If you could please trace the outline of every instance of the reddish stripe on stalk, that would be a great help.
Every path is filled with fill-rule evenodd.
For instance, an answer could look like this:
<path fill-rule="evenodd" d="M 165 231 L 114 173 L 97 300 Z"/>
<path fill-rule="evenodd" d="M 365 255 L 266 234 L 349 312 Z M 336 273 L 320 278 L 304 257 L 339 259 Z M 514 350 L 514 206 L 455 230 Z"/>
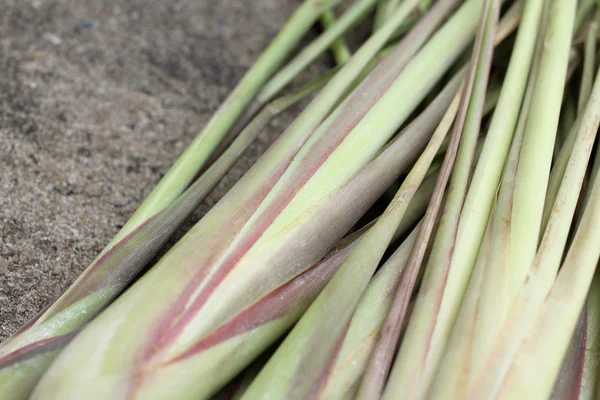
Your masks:
<path fill-rule="evenodd" d="M 331 356 L 320 378 L 309 395 L 309 399 L 318 399 L 320 393 L 325 387 L 330 376 L 333 371 L 336 362 L 347 336 L 352 319 L 351 317 L 347 323 L 345 330 Z"/>
<path fill-rule="evenodd" d="M 140 230 L 165 211 L 163 210 L 149 218 L 124 237 L 107 251 L 88 271 L 81 279 L 70 293 L 63 298 L 58 298 L 57 302 L 50 305 L 49 309 L 56 305 L 61 306 L 46 315 L 40 314 L 38 318 L 43 316 L 45 318 L 51 318 L 61 311 L 90 294 L 89 292 L 84 293 L 79 289 L 87 283 L 91 277 L 93 277 L 95 272 L 104 266 L 104 262 L 108 259 L 118 250 L 130 241 L 134 237 L 137 235 Z"/>
<path fill-rule="evenodd" d="M 185 312 L 185 305 L 194 294 L 198 286 L 202 284 L 210 271 L 205 266 L 210 266 L 221 253 L 221 251 L 229 244 L 228 240 L 221 248 L 213 249 L 212 253 L 206 261 L 205 264 L 198 267 L 198 272 L 193 276 L 180 297 L 169 309 L 161 320 L 157 325 L 143 353 L 142 360 L 149 361 L 160 348 L 171 340 L 174 321 L 179 321 Z M 277 169 L 273 176 L 269 179 L 243 204 L 239 207 L 236 207 L 236 213 L 232 216 L 231 221 L 242 218 L 246 221 L 258 207 L 284 172 L 289 167 L 290 161 L 284 161 Z M 230 237 L 234 237 L 238 232 L 231 232 Z"/>
<path fill-rule="evenodd" d="M 69 342 L 80 330 L 75 331 L 65 335 L 57 336 L 41 340 L 35 342 L 22 347 L 0 358 L 0 370 L 38 355 L 49 352 L 56 349 Z"/>
<path fill-rule="evenodd" d="M 340 266 L 351 247 L 351 245 L 337 252 L 299 275 L 265 296 L 257 302 L 239 314 L 216 331 L 202 340 L 187 351 L 165 363 L 166 365 L 183 360 L 198 354 L 227 340 L 285 316 L 293 307 L 299 305 L 294 299 L 308 299 L 322 288 Z M 313 281 L 317 283 L 310 286 Z"/>
<path fill-rule="evenodd" d="M 169 337 L 165 343 L 169 343 L 177 338 L 206 302 L 214 291 L 260 238 L 297 194 L 299 188 L 303 187 L 315 174 L 350 133 L 360 122 L 371 108 L 387 91 L 398 74 L 386 77 L 386 71 L 380 72 L 376 70 L 373 76 L 364 83 L 377 79 L 383 74 L 382 83 L 386 86 L 385 90 L 380 91 L 366 101 L 360 96 L 353 96 L 344 108 L 348 112 L 342 112 L 336 119 L 327 133 L 318 138 L 302 160 L 301 164 L 311 166 L 294 171 L 286 183 L 280 196 L 258 220 L 252 230 L 246 234 L 245 238 L 218 268 L 217 272 L 213 275 L 208 283 L 202 288 L 190 307 L 185 311 L 170 331 Z M 189 285 L 192 291 L 198 287 L 197 282 Z M 355 111 L 360 107 L 360 112 Z M 329 134 L 333 130 L 333 135 Z"/>

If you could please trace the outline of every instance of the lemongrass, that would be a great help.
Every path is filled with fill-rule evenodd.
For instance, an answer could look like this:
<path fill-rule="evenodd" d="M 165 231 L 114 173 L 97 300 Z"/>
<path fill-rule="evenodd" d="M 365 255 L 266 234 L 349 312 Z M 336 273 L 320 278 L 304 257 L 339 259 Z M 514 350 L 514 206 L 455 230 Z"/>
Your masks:
<path fill-rule="evenodd" d="M 345 63 L 350 59 L 351 55 L 350 49 L 342 37 L 338 37 L 331 45 L 330 48 L 335 60 L 338 65 L 341 65 Z M 334 12 L 332 10 L 328 10 L 321 16 L 320 20 L 321 24 L 325 30 L 330 28 L 335 25 L 336 19 Z"/>
<path fill-rule="evenodd" d="M 458 398 L 465 397 L 470 386 L 489 356 L 491 345 L 500 333 L 500 329 L 508 311 L 510 295 L 510 272 L 508 268 L 510 241 L 510 229 L 516 173 L 527 119 L 535 86 L 543 43 L 546 12 L 544 13 L 540 31 L 537 35 L 537 43 L 522 107 L 501 181 L 483 241 L 456 320 L 452 329 L 448 344 L 436 372 L 435 378 L 429 392 L 430 398 L 442 398 L 447 395 Z"/>
<path fill-rule="evenodd" d="M 321 390 L 324 384 L 321 377 L 330 366 L 336 356 L 338 343 L 346 331 L 355 308 L 370 279 L 392 238 L 392 234 L 401 221 L 407 206 L 424 177 L 443 138 L 449 129 L 457 110 L 459 97 L 456 97 L 428 145 L 384 213 L 358 243 L 342 266 L 312 304 L 263 369 L 242 398 L 246 400 L 257 399 L 277 399 L 281 398 L 300 399 L 308 398 Z M 327 318 L 335 314 L 335 319 Z"/>
<path fill-rule="evenodd" d="M 470 67 L 470 73 L 463 96 L 458 120 L 455 124 L 451 143 L 442 168 L 445 174 L 439 182 L 425 217 L 415 245 L 412 250 L 408 266 L 407 277 L 398 288 L 384 326 L 383 331 L 371 356 L 365 375 L 362 379 L 357 396 L 358 399 L 375 399 L 381 396 L 392 362 L 394 353 L 413 289 L 437 215 L 453 164 L 454 168 L 449 191 L 460 193 L 461 176 L 468 178 L 475 153 L 475 149 L 479 132 L 494 45 L 495 28 L 498 21 L 500 5 L 499 1 L 487 1 L 483 12 Z M 389 383 L 391 389 L 386 389 L 385 396 L 390 399 L 399 395 L 393 388 L 394 382 Z M 445 212 L 448 212 L 448 206 L 452 201 L 451 194 L 447 199 Z M 444 224 L 443 216 L 440 225 Z M 466 181 L 462 184 L 466 187 Z"/>
<path fill-rule="evenodd" d="M 596 62 L 595 63 L 598 28 L 598 22 L 596 16 L 588 28 L 585 42 L 584 61 L 578 100 L 577 106 L 578 112 L 582 112 L 589 97 L 592 87 Z"/>
<path fill-rule="evenodd" d="M 503 165 L 506 157 L 520 108 L 535 45 L 535 38 L 544 1 L 527 1 L 525 5 L 515 45 L 501 93 L 482 149 L 481 160 L 486 160 L 477 164 L 463 208 L 457 230 L 453 235 L 456 246 L 451 259 L 443 263 L 433 262 L 434 256 L 433 249 L 424 276 L 422 286 L 416 301 L 414 311 L 408 326 L 390 377 L 390 385 L 396 388 L 406 387 L 408 392 L 417 393 L 429 384 L 441 358 L 445 347 L 479 248 Z M 391 393 L 399 390 L 390 388 Z M 454 232 L 449 228 L 448 233 Z"/>
<path fill-rule="evenodd" d="M 64 347 L 72 336 L 70 332 L 95 315 L 118 294 L 122 291 L 165 243 L 171 235 L 200 204 L 273 118 L 305 98 L 328 82 L 336 71 L 331 71 L 306 85 L 296 92 L 273 101 L 262 110 L 241 133 L 222 156 L 176 200 L 113 246 L 111 250 L 98 260 L 93 269 L 73 284 L 68 291 L 53 304 L 51 310 L 45 310 L 34 321 L 0 344 L 0 397 L 13 399 L 26 397 L 60 348 Z"/>
<path fill-rule="evenodd" d="M 560 263 L 582 184 L 591 150 L 598 126 L 600 107 L 600 83 L 597 79 L 583 117 L 574 148 L 555 203 L 550 221 L 547 226 L 533 265 L 528 273 L 529 278 L 522 288 L 503 328 L 506 333 L 510 330 L 510 335 L 503 334 L 494 347 L 494 351 L 474 389 L 473 394 L 479 396 L 487 396 L 500 391 L 510 391 L 517 387 L 506 381 L 513 361 L 519 357 L 517 353 L 521 341 L 525 338 L 535 321 L 537 314 L 554 282 L 557 270 Z M 560 29 L 561 35 L 566 35 L 566 30 L 572 22 L 574 12 L 559 2 L 555 2 L 551 10 L 549 28 Z M 559 354 L 561 360 L 569 341 L 566 342 L 563 352 L 552 352 L 552 358 Z M 549 389 L 540 392 L 539 396 L 552 389 L 552 379 Z M 580 309 L 573 318 L 577 319 Z M 573 251 L 573 244 L 569 252 Z"/>

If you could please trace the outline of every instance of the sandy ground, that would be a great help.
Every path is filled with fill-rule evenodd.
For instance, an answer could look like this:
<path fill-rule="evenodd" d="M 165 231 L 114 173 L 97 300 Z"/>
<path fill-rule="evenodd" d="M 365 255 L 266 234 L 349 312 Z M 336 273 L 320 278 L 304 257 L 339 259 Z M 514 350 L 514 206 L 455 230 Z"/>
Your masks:
<path fill-rule="evenodd" d="M 299 4 L 300 0 L 180 0 L 174 1 L 152 0 L 0 0 L 0 340 L 10 335 L 69 285 L 113 236 L 195 135 Z M 274 121 L 187 225 L 188 229 L 222 195 L 291 120 L 293 111 Z M 331 60 L 326 56 L 301 77 L 302 82 L 324 70 Z"/>

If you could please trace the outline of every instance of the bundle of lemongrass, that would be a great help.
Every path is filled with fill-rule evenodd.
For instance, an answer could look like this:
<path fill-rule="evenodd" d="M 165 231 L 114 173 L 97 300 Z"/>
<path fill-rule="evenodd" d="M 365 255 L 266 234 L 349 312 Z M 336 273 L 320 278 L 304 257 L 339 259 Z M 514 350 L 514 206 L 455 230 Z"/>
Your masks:
<path fill-rule="evenodd" d="M 271 399 L 476 399 L 523 398 L 590 399 L 600 396 L 598 370 L 600 276 L 593 280 L 600 253 L 600 151 L 596 138 L 600 117 L 600 83 L 596 50 L 599 17 L 594 0 L 354 0 L 337 19 L 332 11 L 342 0 L 305 0 L 199 135 L 110 244 L 64 294 L 0 346 L 0 399 L 201 399 L 212 398 Z M 152 269 L 136 277 L 175 230 L 201 202 L 273 117 L 318 91 L 314 98 L 239 182 Z M 280 94 L 297 75 L 329 48 L 339 65 L 294 93 Z M 373 33 L 352 55 L 342 38 L 353 26 L 374 14 Z M 290 61 L 286 60 L 309 29 L 319 21 L 325 30 Z"/>

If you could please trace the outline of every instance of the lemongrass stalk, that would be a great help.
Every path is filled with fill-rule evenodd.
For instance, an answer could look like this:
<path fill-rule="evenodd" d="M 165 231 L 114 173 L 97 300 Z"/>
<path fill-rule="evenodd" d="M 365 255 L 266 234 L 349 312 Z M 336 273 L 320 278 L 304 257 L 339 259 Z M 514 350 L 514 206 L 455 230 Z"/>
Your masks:
<path fill-rule="evenodd" d="M 378 0 L 374 21 L 373 24 L 373 30 L 375 31 L 381 28 L 387 21 L 399 5 L 400 0 Z"/>
<path fill-rule="evenodd" d="M 582 309 L 600 257 L 600 178 L 593 183 L 592 194 L 564 263 L 555 281 L 540 307 L 531 314 L 535 315 L 534 325 L 518 349 L 507 373 L 499 395 L 508 398 L 536 398 L 543 399 L 549 396 Z M 534 368 L 536 373 L 526 373 Z M 600 118 L 597 110 L 595 118 Z"/>
<path fill-rule="evenodd" d="M 515 183 L 514 200 L 512 215 L 511 240 L 509 268 L 511 272 L 510 287 L 514 289 L 509 298 L 514 299 L 520 285 L 525 281 L 529 268 L 534 260 L 541 228 L 543 211 L 548 182 L 564 87 L 564 81 L 568 66 L 570 42 L 576 5 L 560 1 L 552 0 L 550 7 L 544 50 L 541 55 L 540 69 L 536 78 L 535 90 L 523 140 Z"/>
<path fill-rule="evenodd" d="M 50 310 L 43 311 L 38 317 L 0 345 L 0 389 L 0 397 L 8 399 L 26 398 L 54 357 L 46 354 L 51 351 L 54 355 L 68 343 L 69 333 L 89 320 L 125 288 L 166 242 L 171 235 L 196 209 L 272 119 L 326 84 L 336 71 L 331 71 L 312 81 L 296 92 L 273 101 L 262 110 L 241 133 L 221 157 L 174 202 L 154 216 L 119 242 L 95 264 L 93 271 L 75 282 L 66 294 L 57 299 Z"/>
<path fill-rule="evenodd" d="M 318 398 L 326 399 L 353 398 L 377 337 L 382 327 L 392 300 L 392 291 L 397 285 L 397 279 L 406 279 L 407 275 L 405 266 L 399 272 L 398 267 L 404 265 L 413 245 L 414 239 L 408 243 L 406 239 L 397 250 L 377 273 L 369 285 L 354 313 L 347 332 L 340 347 L 340 352 L 333 367 L 324 378 L 326 382 Z M 427 176 L 409 205 L 401 225 L 405 227 L 410 225 L 408 221 L 416 221 L 415 216 L 421 217 L 432 195 L 435 188 L 440 186 L 438 182 L 439 165 L 435 169 L 433 163 Z M 411 211 L 413 204 L 426 206 L 415 211 Z M 421 199 L 427 195 L 427 202 Z M 402 271 L 402 276 L 395 275 Z M 413 232 L 418 231 L 417 226 Z M 395 277 L 393 281 L 389 279 Z"/>
<path fill-rule="evenodd" d="M 566 106 L 564 107 L 565 115 L 562 116 L 565 121 L 563 127 L 557 134 L 557 140 L 561 140 L 558 137 L 562 129 L 566 129 L 569 124 L 568 132 L 564 137 L 559 153 L 554 155 L 554 164 L 551 170 L 542 218 L 542 233 L 548 223 L 555 200 L 572 151 L 581 122 L 583 109 L 578 116 L 575 112 L 574 99 L 569 101 L 569 96 L 565 100 Z M 570 65 L 577 63 L 577 60 L 571 61 Z M 567 76 L 567 84 L 569 81 L 569 76 Z M 575 116 L 570 114 L 575 113 Z"/>
<path fill-rule="evenodd" d="M 580 0 L 576 15 L 574 26 L 574 32 L 579 32 L 583 27 L 586 19 L 593 11 L 596 7 L 596 0 Z"/>
<path fill-rule="evenodd" d="M 503 331 L 511 334 L 501 335 L 494 347 L 494 351 L 490 357 L 475 386 L 472 394 L 479 398 L 487 398 L 501 391 L 507 390 L 513 385 L 506 383 L 511 365 L 520 357 L 517 353 L 521 342 L 527 337 L 533 338 L 530 328 L 537 324 L 539 313 L 555 281 L 557 271 L 560 264 L 587 167 L 590 157 L 591 147 L 594 141 L 600 119 L 600 82 L 597 78 L 590 99 L 586 108 L 573 150 L 552 213 L 550 221 L 546 229 L 534 262 L 528 273 L 528 280 L 522 287 L 503 327 Z M 572 16 L 561 5 L 555 4 L 550 13 L 549 31 L 554 23 L 561 21 L 559 15 L 567 18 Z M 530 374 L 527 379 L 538 379 L 538 374 Z M 581 306 L 572 319 L 576 320 L 581 310 Z M 569 255 L 576 246 L 574 242 L 569 251 Z M 553 379 L 548 390 L 552 390 Z M 564 349 L 560 355 L 560 360 L 564 354 Z M 572 325 L 570 335 L 574 331 Z M 565 321 L 560 320 L 560 325 Z M 557 354 L 553 351 L 548 353 Z"/>
<path fill-rule="evenodd" d="M 321 13 L 342 0 L 306 0 L 297 10 L 270 45 L 244 77 L 207 126 L 184 153 L 175 163 L 152 192 L 125 225 L 96 259 L 96 261 L 113 246 L 143 223 L 175 200 L 189 184 L 212 150 L 211 144 L 214 137 L 222 137 L 240 114 L 243 109 L 273 72 L 279 67 L 285 58 L 293 49 L 318 18 Z"/>
<path fill-rule="evenodd" d="M 349 60 L 351 56 L 351 52 L 343 38 L 339 37 L 331 44 L 330 48 L 336 62 L 336 64 L 341 65 L 345 63 Z M 335 26 L 336 18 L 334 13 L 331 9 L 323 13 L 320 19 L 321 24 L 325 30 L 330 29 L 334 24 Z"/>
<path fill-rule="evenodd" d="M 189 184 L 212 152 L 246 107 L 269 78 L 280 66 L 286 58 L 300 41 L 302 37 L 318 19 L 323 12 L 338 4 L 342 0 L 306 0 L 297 10 L 253 66 L 245 75 L 211 119 L 203 130 L 176 161 L 159 183 L 113 240 L 111 244 L 115 243 L 177 198 Z"/>
<path fill-rule="evenodd" d="M 208 342 L 206 353 L 206 372 L 216 374 L 208 380 L 206 392 L 210 393 L 226 382 L 273 341 L 295 321 L 314 298 L 331 275 L 347 257 L 356 242 L 365 228 L 352 235 L 309 272 L 299 275 L 297 286 L 308 279 L 301 298 L 297 293 L 286 288 L 294 285 L 287 284 L 266 295 L 249 308 L 203 340 L 204 343 Z M 415 140 L 409 138 L 421 136 L 434 128 L 432 121 L 439 120 L 443 111 L 448 105 L 456 84 L 451 83 L 440 95 L 435 102 L 400 134 L 393 141 L 357 178 L 358 182 L 378 182 L 380 189 L 375 189 L 373 193 L 380 193 L 382 189 L 396 178 L 402 169 L 410 164 L 410 160 L 402 161 L 403 155 L 418 154 L 420 151 L 422 139 Z M 435 173 L 427 177 L 416 193 L 407 210 L 405 216 L 394 237 L 402 236 L 421 217 L 431 196 L 437 177 Z M 247 323 L 254 321 L 246 316 L 260 312 L 261 319 L 249 328 Z M 279 307 L 269 307 L 269 298 L 278 296 Z M 224 351 L 218 346 L 227 346 L 229 342 L 234 344 L 233 349 Z M 373 187 L 366 189 L 360 183 L 356 189 L 360 191 L 373 191 Z M 223 337 L 223 332 L 232 332 L 220 340 L 214 341 L 212 337 Z M 235 363 L 220 364 L 224 361 L 235 358 Z M 216 372 L 214 365 L 222 365 Z M 311 283 L 310 276 L 315 282 Z"/>
<path fill-rule="evenodd" d="M 348 258 L 305 313 L 243 396 L 243 400 L 262 399 L 304 399 L 315 396 L 324 387 L 322 376 L 336 359 L 338 350 L 337 346 L 347 329 L 357 304 L 380 260 L 392 239 L 392 235 L 401 221 L 407 206 L 424 177 L 444 137 L 449 130 L 456 113 L 460 97 L 456 96 L 426 148 L 407 177 L 396 195 L 384 213 L 362 238 L 351 252 Z"/>
<path fill-rule="evenodd" d="M 485 363 L 491 351 L 490 347 L 498 336 L 509 307 L 509 281 L 510 273 L 508 269 L 510 237 L 514 189 L 520 151 L 540 63 L 540 57 L 543 46 L 546 12 L 544 12 L 527 86 L 523 100 L 523 104 L 517 124 L 495 203 L 492 209 L 483 242 L 478 254 L 472 275 L 442 359 L 436 370 L 436 374 L 429 392 L 429 397 L 436 399 L 447 397 L 465 398 L 468 389 Z"/>
<path fill-rule="evenodd" d="M 577 105 L 578 112 L 583 112 L 586 103 L 592 88 L 595 68 L 596 64 L 595 60 L 596 54 L 596 48 L 598 32 L 598 21 L 596 16 L 589 26 L 586 37 L 581 82 L 578 100 L 578 107 Z"/>
<path fill-rule="evenodd" d="M 144 201 L 117 234 L 76 281 L 75 286 L 95 270 L 102 257 L 126 237 L 178 198 L 191 182 L 219 142 L 265 82 L 281 64 L 323 12 L 342 0 L 306 0 L 297 10 L 265 51 L 243 78 L 204 129 L 177 160 L 148 197 Z M 64 320 L 55 320 L 52 324 L 57 333 L 61 331 L 70 331 L 77 328 L 94 316 L 97 309 L 103 307 L 105 303 L 92 301 L 80 310 L 75 321 L 71 318 Z M 41 312 L 52 315 L 63 310 L 56 308 L 55 303 Z M 45 319 L 43 315 L 38 315 L 36 324 L 42 323 Z M 68 289 L 62 296 L 69 296 L 74 289 Z"/>
<path fill-rule="evenodd" d="M 435 0 L 421 0 L 419 6 L 420 9 L 423 10 L 428 10 L 432 5 L 434 1 Z"/>
<path fill-rule="evenodd" d="M 325 382 L 315 398 L 326 400 L 343 399 L 352 397 L 361 376 L 378 333 L 381 329 L 392 300 L 392 295 L 399 282 L 406 274 L 406 265 L 411 249 L 414 245 L 419 227 L 417 226 L 413 231 L 403 242 L 371 279 L 354 312 L 343 341 L 339 346 L 340 350 L 335 363 L 324 378 Z"/>
<path fill-rule="evenodd" d="M 284 88 L 303 70 L 315 60 L 318 56 L 322 54 L 349 29 L 367 16 L 369 12 L 375 5 L 378 0 L 356 0 L 356 2 L 345 12 L 329 27 L 307 46 L 268 81 L 257 95 L 247 114 L 251 115 L 258 110 Z"/>
<path fill-rule="evenodd" d="M 516 41 L 502 89 L 482 151 L 481 160 L 486 160 L 477 164 L 465 202 L 456 234 L 456 245 L 452 259 L 442 264 L 428 263 L 420 291 L 393 369 L 390 382 L 419 389 L 423 382 L 429 382 L 442 356 L 483 236 L 496 190 L 511 141 L 519 112 L 535 46 L 535 40 L 543 5 L 543 0 L 525 2 Z"/>
<path fill-rule="evenodd" d="M 454 169 L 445 208 L 445 215 L 441 218 L 440 226 L 443 230 L 445 216 L 452 213 L 451 204 L 456 201 L 453 195 L 466 191 L 467 183 L 474 157 L 480 126 L 494 45 L 495 30 L 500 12 L 500 2 L 487 0 L 484 8 L 470 66 L 470 73 L 463 96 L 458 120 L 454 127 L 451 143 L 442 168 L 443 174 L 427 212 L 416 243 L 411 252 L 408 268 L 409 278 L 403 280 L 396 293 L 380 337 L 370 359 L 358 391 L 357 399 L 378 399 L 385 388 L 384 398 L 395 398 L 401 393 L 395 388 L 394 375 L 386 388 L 385 382 L 389 372 L 399 337 L 415 282 L 424 257 L 447 183 L 453 164 Z M 418 392 L 408 396 L 420 397 Z M 460 214 L 458 209 L 456 215 Z"/>
<path fill-rule="evenodd" d="M 39 384 L 33 397 L 73 395 L 87 385 L 93 385 L 102 396 L 127 392 L 141 396 L 156 391 L 191 397 L 207 392 L 213 383 L 205 380 L 198 381 L 194 372 L 206 368 L 214 369 L 196 345 L 207 335 L 235 316 L 244 305 L 251 304 L 301 273 L 324 254 L 353 224 L 374 194 L 360 190 L 351 197 L 352 186 L 343 186 L 364 166 L 399 127 L 472 38 L 481 5 L 478 1 L 469 0 L 401 72 L 395 70 L 408 56 L 405 50 L 416 43 L 399 44 L 397 58 L 388 57 L 332 116 L 313 133 L 314 128 L 345 89 L 348 76 L 360 72 L 368 60 L 364 55 L 376 53 L 403 15 L 399 12 L 355 54 L 271 148 L 207 215 L 151 270 L 77 336 L 63 352 Z M 74 362 L 80 365 L 76 372 L 64 367 Z M 116 369 L 97 369 L 104 363 L 115 365 Z M 152 332 L 144 341 L 139 342 L 141 332 Z M 87 384 L 73 385 L 73 379 Z M 152 293 L 161 293 L 160 298 L 153 298 Z M 119 341 L 112 333 L 119 330 Z M 105 345 L 88 346 L 99 341 Z M 220 352 L 232 351 L 221 347 Z M 424 64 L 432 66 L 423 71 Z"/>

